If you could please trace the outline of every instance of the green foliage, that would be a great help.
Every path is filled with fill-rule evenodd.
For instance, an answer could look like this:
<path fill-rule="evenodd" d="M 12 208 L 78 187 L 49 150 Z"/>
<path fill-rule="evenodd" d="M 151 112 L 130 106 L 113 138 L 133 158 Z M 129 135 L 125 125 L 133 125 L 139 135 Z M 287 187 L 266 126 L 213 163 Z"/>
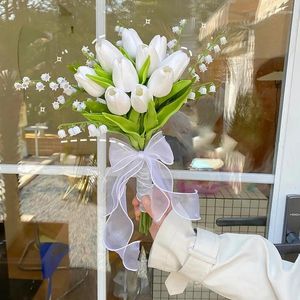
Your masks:
<path fill-rule="evenodd" d="M 135 66 L 135 63 L 133 59 L 132 61 L 132 59 L 128 53 L 123 47 L 119 47 L 120 52 L 129 60 L 131 61 L 134 66 Z"/>
<path fill-rule="evenodd" d="M 97 75 L 96 76 L 94 75 L 90 75 L 88 74 L 85 76 L 92 80 L 96 83 L 104 88 L 107 88 L 113 85 L 113 82 L 111 80 L 104 77 L 101 77 Z"/>
<path fill-rule="evenodd" d="M 82 65 L 79 63 L 75 63 L 67 65 L 67 67 L 74 75 L 77 71 L 77 69 Z"/>
<path fill-rule="evenodd" d="M 140 70 L 138 75 L 139 77 L 139 81 L 142 85 L 143 84 L 147 81 L 147 77 L 150 65 L 150 56 L 148 56 Z"/>
<path fill-rule="evenodd" d="M 109 112 L 109 111 L 106 104 L 101 103 L 93 100 L 88 100 L 84 102 L 86 106 L 86 111 L 90 113 L 96 113 Z"/>
<path fill-rule="evenodd" d="M 112 81 L 112 77 L 111 74 L 108 73 L 102 69 L 100 65 L 96 64 L 94 65 L 94 69 L 96 73 L 99 77 L 105 78 L 111 81 Z"/>

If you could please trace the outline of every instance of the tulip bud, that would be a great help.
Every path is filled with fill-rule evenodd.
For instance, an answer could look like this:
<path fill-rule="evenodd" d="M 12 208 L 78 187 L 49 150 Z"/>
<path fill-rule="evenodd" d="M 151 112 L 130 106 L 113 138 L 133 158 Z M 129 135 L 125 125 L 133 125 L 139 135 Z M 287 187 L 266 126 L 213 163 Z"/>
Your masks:
<path fill-rule="evenodd" d="M 113 63 L 115 59 L 123 57 L 122 53 L 111 43 L 104 39 L 102 39 L 97 42 L 95 47 L 96 51 L 97 60 L 98 60 L 102 68 L 107 72 L 111 73 L 113 68 Z"/>
<path fill-rule="evenodd" d="M 90 95 L 94 97 L 99 97 L 104 94 L 105 90 L 105 89 L 86 76 L 87 75 L 96 75 L 95 71 L 93 69 L 86 66 L 81 66 L 77 69 L 77 73 L 74 76 L 77 82 L 79 87 L 81 87 Z"/>
<path fill-rule="evenodd" d="M 150 91 L 146 86 L 139 84 L 138 84 L 131 94 L 131 104 L 135 111 L 139 112 L 140 113 L 144 113 L 147 111 L 148 107 L 148 103 L 153 100 L 153 97 Z"/>
<path fill-rule="evenodd" d="M 118 88 L 110 86 L 106 91 L 105 96 L 107 106 L 110 112 L 116 115 L 123 115 L 127 114 L 131 107 L 130 99 L 128 95 L 122 90 Z"/>
<path fill-rule="evenodd" d="M 123 58 L 117 59 L 114 61 L 112 78 L 114 84 L 117 88 L 121 89 L 125 92 L 131 92 L 139 82 L 138 74 L 137 74 L 136 70 L 133 65 L 129 60 L 124 57 Z"/>
<path fill-rule="evenodd" d="M 143 43 L 141 39 L 137 33 L 134 29 L 128 29 L 124 28 L 122 32 L 122 43 L 124 48 L 131 58 L 135 58 L 136 56 L 138 46 L 142 45 Z"/>
<path fill-rule="evenodd" d="M 153 96 L 158 97 L 163 97 L 169 94 L 172 88 L 173 84 L 174 74 L 173 69 L 168 66 L 163 66 L 153 72 L 153 73 L 149 79 L 148 83 L 148 87 L 150 91 Z"/>
<path fill-rule="evenodd" d="M 155 35 L 157 36 L 154 36 L 149 45 L 149 46 L 153 47 L 156 51 L 158 55 L 160 61 L 161 61 L 165 58 L 167 49 L 167 40 L 165 36 Z"/>
<path fill-rule="evenodd" d="M 139 72 L 147 59 L 149 56 L 150 58 L 150 66 L 148 71 L 148 75 L 149 77 L 158 66 L 159 62 L 159 60 L 158 55 L 156 51 L 153 47 L 145 45 L 140 45 L 138 48 L 136 58 L 136 67 Z"/>
<path fill-rule="evenodd" d="M 173 69 L 174 75 L 174 82 L 178 81 L 184 72 L 190 61 L 190 59 L 187 54 L 180 50 L 175 52 L 162 61 L 161 66 L 168 66 Z"/>

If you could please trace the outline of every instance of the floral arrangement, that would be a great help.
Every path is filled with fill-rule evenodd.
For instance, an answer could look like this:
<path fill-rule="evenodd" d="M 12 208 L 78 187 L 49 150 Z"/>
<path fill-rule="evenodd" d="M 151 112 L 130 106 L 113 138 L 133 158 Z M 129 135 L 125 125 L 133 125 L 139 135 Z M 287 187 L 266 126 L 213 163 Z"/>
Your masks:
<path fill-rule="evenodd" d="M 203 95 L 217 92 L 214 82 L 200 83 L 200 73 L 207 71 L 207 67 L 213 60 L 213 53 L 217 54 L 227 42 L 225 36 L 218 36 L 208 44 L 206 49 L 195 57 L 189 49 L 180 46 L 180 37 L 187 20 L 181 20 L 178 26 L 171 28 L 177 38 L 168 42 L 166 36 L 155 35 L 147 46 L 135 30 L 117 26 L 116 31 L 121 37 L 116 46 L 104 38 L 96 40 L 95 54 L 85 47 L 81 50 L 87 60 L 86 65 L 74 64 L 68 67 L 74 74 L 76 84 L 71 84 L 62 76 L 53 82 L 49 73 L 42 74 L 40 81 L 33 81 L 25 76 L 22 81 L 14 83 L 17 90 L 25 90 L 33 84 L 38 92 L 44 91 L 47 84 L 53 92 L 61 92 L 53 103 L 53 108 L 57 110 L 64 106 L 70 106 L 84 117 L 87 121 L 61 124 L 58 129 L 58 137 L 63 138 L 76 135 L 87 129 L 90 136 L 99 136 L 107 131 L 124 135 L 128 138 L 130 145 L 113 140 L 111 146 L 110 154 L 111 170 L 109 175 L 117 175 L 111 193 L 108 193 L 107 224 L 105 243 L 108 249 L 118 252 L 122 258 L 125 266 L 129 269 L 136 269 L 137 250 L 138 244 L 129 242 L 133 231 L 133 225 L 127 213 L 125 187 L 129 177 L 137 176 L 137 195 L 138 199 L 147 194 L 158 200 L 152 202 L 159 219 L 171 204 L 174 210 L 185 218 L 199 219 L 198 195 L 173 193 L 173 179 L 166 165 L 173 163 L 173 153 L 160 132 L 161 129 L 176 112 L 188 101 L 194 101 Z M 142 212 L 139 229 L 143 233 L 147 233 L 151 224 L 150 216 Z M 121 230 L 121 239 L 113 234 Z"/>

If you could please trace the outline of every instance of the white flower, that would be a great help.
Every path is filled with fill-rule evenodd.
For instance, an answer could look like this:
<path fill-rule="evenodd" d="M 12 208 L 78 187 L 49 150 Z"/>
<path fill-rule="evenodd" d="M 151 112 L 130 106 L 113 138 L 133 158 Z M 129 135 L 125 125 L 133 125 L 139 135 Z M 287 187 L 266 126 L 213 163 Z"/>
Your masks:
<path fill-rule="evenodd" d="M 172 27 L 172 32 L 176 34 L 180 34 L 181 32 L 181 28 L 179 26 L 176 26 Z"/>
<path fill-rule="evenodd" d="M 131 58 L 135 58 L 136 56 L 138 46 L 142 45 L 143 43 L 143 42 L 135 30 L 131 28 L 129 29 L 124 28 L 122 32 L 122 43 L 124 48 Z"/>
<path fill-rule="evenodd" d="M 187 21 L 186 19 L 182 19 L 182 21 L 181 19 L 179 23 L 180 25 L 181 26 L 182 26 L 186 25 Z"/>
<path fill-rule="evenodd" d="M 31 81 L 29 77 L 23 77 L 22 82 L 26 84 L 29 84 Z"/>
<path fill-rule="evenodd" d="M 131 92 L 135 87 L 138 84 L 139 80 L 138 75 L 135 68 L 131 62 L 130 62 L 127 58 L 124 57 L 117 59 L 114 61 L 112 77 L 114 85 L 118 88 L 123 90 L 125 92 Z"/>
<path fill-rule="evenodd" d="M 59 102 L 55 101 L 52 103 L 52 105 L 54 110 L 58 110 L 60 106 Z"/>
<path fill-rule="evenodd" d="M 69 96 L 70 96 L 76 92 L 77 90 L 71 86 L 70 85 L 68 89 L 64 89 L 63 92 L 65 94 Z"/>
<path fill-rule="evenodd" d="M 200 72 L 204 72 L 207 71 L 207 66 L 206 65 L 202 63 L 202 64 L 199 65 L 199 68 Z"/>
<path fill-rule="evenodd" d="M 59 132 L 57 133 L 60 139 L 61 138 L 62 139 L 66 137 L 67 136 L 65 130 L 62 129 L 57 131 Z"/>
<path fill-rule="evenodd" d="M 131 104 L 135 111 L 139 112 L 140 113 L 145 113 L 148 109 L 148 103 L 153 100 L 153 97 L 150 91 L 146 86 L 139 84 L 138 84 L 131 94 Z"/>
<path fill-rule="evenodd" d="M 65 104 L 65 97 L 62 95 L 61 95 L 57 97 L 57 101 L 61 104 L 63 104 L 61 105 Z"/>
<path fill-rule="evenodd" d="M 196 100 L 195 99 L 196 94 L 193 92 L 192 92 L 188 95 L 188 99 L 192 100 Z"/>
<path fill-rule="evenodd" d="M 162 62 L 160 66 L 168 66 L 173 69 L 174 75 L 173 83 L 174 82 L 178 81 L 184 72 L 190 61 L 190 59 L 187 54 L 180 50 L 173 53 L 165 59 Z"/>
<path fill-rule="evenodd" d="M 73 108 L 77 109 L 78 105 L 80 105 L 80 102 L 77 100 L 75 100 L 72 105 L 73 107 Z"/>
<path fill-rule="evenodd" d="M 118 25 L 116 26 L 115 27 L 115 32 L 119 33 L 120 29 L 120 26 Z"/>
<path fill-rule="evenodd" d="M 61 83 L 66 82 L 66 79 L 64 77 L 58 77 L 57 79 L 57 83 L 59 84 L 63 84 Z"/>
<path fill-rule="evenodd" d="M 101 98 L 97 98 L 96 101 L 97 102 L 101 103 L 106 105 L 106 101 L 105 100 Z"/>
<path fill-rule="evenodd" d="M 79 126 L 75 126 L 74 128 L 73 126 L 73 131 L 76 135 L 82 132 L 81 128 Z"/>
<path fill-rule="evenodd" d="M 88 46 L 83 46 L 81 50 L 83 53 L 89 53 L 90 51 Z"/>
<path fill-rule="evenodd" d="M 86 76 L 87 75 L 92 75 L 96 76 L 95 70 L 86 66 L 81 66 L 77 69 L 77 72 L 74 76 L 77 82 L 79 87 L 81 87 L 90 95 L 94 97 L 99 97 L 104 94 L 105 90 L 104 88 L 96 83 L 91 79 Z"/>
<path fill-rule="evenodd" d="M 148 82 L 148 87 L 150 91 L 153 96 L 158 97 L 163 97 L 169 94 L 173 86 L 174 72 L 172 68 L 168 66 L 163 66 L 153 72 Z"/>
<path fill-rule="evenodd" d="M 91 60 L 87 60 L 86 62 L 86 66 L 93 68 L 95 64 L 95 62 Z"/>
<path fill-rule="evenodd" d="M 199 90 L 198 90 L 201 95 L 206 95 L 207 93 L 207 91 L 206 87 L 202 86 L 204 87 L 200 87 Z"/>
<path fill-rule="evenodd" d="M 175 39 L 172 40 L 167 43 L 167 45 L 169 49 L 173 49 L 177 44 L 177 40 Z"/>
<path fill-rule="evenodd" d="M 80 112 L 84 111 L 86 107 L 85 103 L 84 102 L 80 102 L 77 107 L 77 111 Z"/>
<path fill-rule="evenodd" d="M 116 44 L 118 47 L 122 47 L 123 45 L 121 40 L 118 40 L 116 43 Z"/>
<path fill-rule="evenodd" d="M 101 134 L 106 134 L 108 131 L 108 129 L 106 125 L 100 125 L 99 130 Z"/>
<path fill-rule="evenodd" d="M 204 59 L 207 65 L 208 64 L 209 64 L 213 62 L 213 59 L 211 55 L 206 55 Z"/>
<path fill-rule="evenodd" d="M 47 82 L 49 82 L 51 78 L 50 74 L 49 73 L 45 73 L 41 75 L 41 80 Z"/>
<path fill-rule="evenodd" d="M 220 38 L 220 44 L 223 45 L 227 44 L 227 40 L 225 36 L 224 36 Z"/>
<path fill-rule="evenodd" d="M 68 129 L 68 132 L 70 136 L 72 136 L 76 135 L 75 130 L 74 132 L 74 127 L 73 129 L 72 127 Z"/>
<path fill-rule="evenodd" d="M 9 21 L 14 21 L 16 16 L 14 15 L 16 14 L 11 14 L 8 18 Z"/>
<path fill-rule="evenodd" d="M 107 72 L 111 73 L 113 68 L 113 64 L 114 60 L 123 57 L 122 53 L 111 43 L 104 39 L 102 39 L 97 42 L 95 47 L 96 51 L 97 59 L 99 62 L 102 68 Z"/>
<path fill-rule="evenodd" d="M 22 90 L 22 84 L 18 82 L 15 82 L 14 84 L 14 88 L 18 91 Z"/>
<path fill-rule="evenodd" d="M 216 91 L 216 86 L 215 85 L 211 85 L 209 88 L 209 92 L 211 93 L 215 93 Z"/>
<path fill-rule="evenodd" d="M 107 105 L 108 108 L 111 113 L 118 115 L 123 115 L 127 114 L 131 107 L 131 104 L 129 96 L 122 90 L 118 88 L 111 86 L 106 90 L 105 97 Z"/>
<path fill-rule="evenodd" d="M 100 135 L 100 131 L 94 124 L 90 124 L 88 127 L 89 135 L 91 137 L 99 137 Z"/>
<path fill-rule="evenodd" d="M 71 86 L 69 82 L 65 80 L 66 81 L 64 81 L 60 84 L 60 88 L 65 89 L 69 89 Z"/>
<path fill-rule="evenodd" d="M 215 45 L 214 48 L 213 48 L 215 53 L 219 53 L 221 50 L 220 46 L 219 45 Z"/>
<path fill-rule="evenodd" d="M 193 76 L 195 78 L 195 82 L 199 82 L 200 80 L 200 76 L 199 75 L 195 73 Z"/>
<path fill-rule="evenodd" d="M 22 89 L 26 90 L 29 86 L 29 83 L 23 82 L 22 85 Z"/>
<path fill-rule="evenodd" d="M 167 40 L 165 36 L 155 35 L 157 36 L 154 36 L 149 44 L 149 47 L 153 47 L 156 51 L 159 59 L 161 61 L 165 58 L 167 49 Z"/>
<path fill-rule="evenodd" d="M 36 90 L 40 92 L 44 90 L 45 89 L 45 85 L 41 82 L 37 82 L 36 85 Z"/>
<path fill-rule="evenodd" d="M 153 46 L 141 45 L 138 48 L 136 58 L 136 69 L 137 69 L 139 73 L 140 71 L 148 57 L 150 57 L 150 64 L 147 76 L 148 78 L 158 66 L 159 64 L 159 58 L 157 53 Z"/>
<path fill-rule="evenodd" d="M 54 91 L 56 91 L 59 87 L 59 85 L 55 82 L 51 82 L 49 85 L 50 89 Z"/>

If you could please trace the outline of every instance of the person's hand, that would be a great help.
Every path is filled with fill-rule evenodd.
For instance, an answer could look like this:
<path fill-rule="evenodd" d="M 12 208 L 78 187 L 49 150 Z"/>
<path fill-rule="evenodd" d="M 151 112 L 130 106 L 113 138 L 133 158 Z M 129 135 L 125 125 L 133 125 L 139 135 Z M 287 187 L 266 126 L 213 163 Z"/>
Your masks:
<path fill-rule="evenodd" d="M 155 222 L 152 219 L 152 224 L 149 230 L 151 235 L 154 240 L 161 225 L 171 210 L 171 208 L 167 210 L 167 211 L 163 216 L 159 222 Z M 151 207 L 151 200 L 149 196 L 144 196 L 142 199 L 142 204 L 145 210 L 150 216 L 153 219 L 153 213 Z M 132 200 L 132 204 L 134 208 L 135 219 L 138 221 L 140 220 L 141 212 L 140 207 L 140 203 L 136 197 Z"/>

